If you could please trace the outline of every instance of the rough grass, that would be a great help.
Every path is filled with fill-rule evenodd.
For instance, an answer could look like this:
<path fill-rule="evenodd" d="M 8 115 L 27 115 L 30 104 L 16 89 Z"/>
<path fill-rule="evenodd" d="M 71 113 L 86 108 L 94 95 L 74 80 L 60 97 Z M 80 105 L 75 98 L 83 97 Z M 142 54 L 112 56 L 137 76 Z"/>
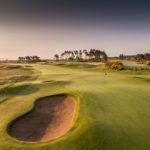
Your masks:
<path fill-rule="evenodd" d="M 38 77 L 38 73 L 36 72 L 33 76 L 33 72 L 30 68 L 30 71 L 26 66 L 16 65 L 4 64 L 0 64 L 0 103 L 6 100 L 7 100 L 13 96 L 11 95 L 16 95 L 18 93 L 18 89 L 22 90 L 21 91 L 28 85 L 23 85 L 24 82 L 29 81 L 29 83 L 34 80 Z M 16 86 L 20 84 L 23 84 L 18 87 Z M 29 90 L 28 92 L 30 92 Z"/>
<path fill-rule="evenodd" d="M 150 66 L 145 64 L 138 64 L 138 63 L 134 61 L 129 61 L 125 60 L 123 61 L 122 61 L 125 66 L 125 69 L 137 71 L 140 70 L 140 71 L 145 70 L 150 70 Z"/>
<path fill-rule="evenodd" d="M 139 72 L 127 71 L 119 72 L 121 71 L 110 72 L 106 75 L 100 67 L 95 67 L 95 69 L 88 67 L 88 69 L 85 64 L 80 67 L 80 66 L 51 65 L 32 65 L 34 72 L 41 71 L 39 77 L 33 80 L 26 79 L 24 82 L 14 83 L 13 86 L 7 88 L 0 92 L 1 95 L 4 94 L 9 97 L 9 99 L 0 104 L 0 150 L 67 150 L 150 150 L 150 82 L 150 72 L 148 71 Z M 77 119 L 72 129 L 63 137 L 53 141 L 42 143 L 30 143 L 17 141 L 8 135 L 7 130 L 8 125 L 16 118 L 32 109 L 34 101 L 40 97 L 66 92 L 80 97 L 80 107 Z"/>

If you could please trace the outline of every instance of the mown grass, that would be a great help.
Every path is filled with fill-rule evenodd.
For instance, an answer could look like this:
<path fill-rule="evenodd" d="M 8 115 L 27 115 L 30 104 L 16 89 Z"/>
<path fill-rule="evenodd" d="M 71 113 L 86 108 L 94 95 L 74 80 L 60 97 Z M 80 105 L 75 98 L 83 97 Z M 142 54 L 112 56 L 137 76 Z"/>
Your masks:
<path fill-rule="evenodd" d="M 24 81 L 16 82 L 12 85 L 1 89 L 0 93 L 0 97 L 10 98 L 0 104 L 0 150 L 149 150 L 150 148 L 150 91 L 150 71 L 109 71 L 106 76 L 102 68 L 97 66 L 93 67 L 89 67 L 88 64 L 72 64 L 58 65 L 54 64 L 52 65 L 31 65 L 34 73 L 30 74 L 31 78 L 39 72 L 38 77 L 31 80 L 27 78 Z M 67 93 L 75 95 L 80 98 L 80 107 L 77 119 L 72 129 L 64 136 L 54 141 L 30 143 L 18 141 L 9 136 L 7 132 L 7 128 L 11 121 L 12 121 L 19 116 L 29 111 L 33 106 L 34 101 L 40 97 L 51 95 L 60 93 Z M 28 72 L 23 76 L 28 75 L 29 70 L 25 70 Z M 9 75 L 11 77 L 11 70 Z"/>

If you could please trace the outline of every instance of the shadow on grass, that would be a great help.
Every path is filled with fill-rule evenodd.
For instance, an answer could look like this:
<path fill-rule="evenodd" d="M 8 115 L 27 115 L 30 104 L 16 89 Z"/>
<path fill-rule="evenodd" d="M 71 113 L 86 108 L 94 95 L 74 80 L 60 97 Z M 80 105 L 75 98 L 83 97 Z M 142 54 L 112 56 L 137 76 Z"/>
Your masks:
<path fill-rule="evenodd" d="M 19 65 L 9 65 L 11 66 L 6 66 L 7 69 L 23 69 L 23 67 Z"/>
<path fill-rule="evenodd" d="M 46 89 L 51 90 L 60 89 L 64 88 L 72 82 L 70 81 L 56 81 L 51 80 L 47 81 L 42 82 L 44 83 L 38 84 L 27 84 L 16 86 L 11 86 L 3 88 L 0 91 L 0 96 L 2 99 L 1 101 L 0 99 L 0 103 L 6 102 L 6 101 L 10 100 L 13 96 L 17 96 L 26 95 L 32 94 L 40 90 L 41 89 L 43 89 L 45 91 Z"/>
<path fill-rule="evenodd" d="M 45 81 L 41 84 L 28 84 L 16 86 L 11 86 L 4 88 L 0 90 L 0 96 L 4 96 L 9 95 L 7 96 L 14 95 L 27 95 L 32 94 L 36 92 L 41 88 L 43 88 L 48 85 L 49 86 L 54 87 L 54 88 L 59 86 L 60 87 L 62 88 L 62 86 L 65 86 L 71 83 L 71 81 L 55 81 L 51 80 L 49 81 Z"/>
<path fill-rule="evenodd" d="M 71 67 L 76 68 L 93 68 L 97 66 L 93 64 L 83 63 L 71 63 L 69 64 L 55 64 L 53 65 L 60 66 L 68 67 L 73 68 Z"/>
<path fill-rule="evenodd" d="M 7 81 L 16 82 L 21 82 L 27 80 L 32 80 L 37 79 L 35 77 L 31 76 L 21 76 L 19 77 L 14 77 L 7 79 Z"/>
<path fill-rule="evenodd" d="M 7 96 L 12 95 L 26 95 L 34 93 L 38 91 L 39 89 L 38 85 L 34 84 L 29 84 L 31 85 L 27 84 L 25 85 L 21 85 L 13 87 L 9 87 L 1 89 L 0 92 L 0 96 L 9 95 Z"/>
<path fill-rule="evenodd" d="M 135 76 L 136 77 L 130 77 L 130 79 L 134 80 L 141 81 L 144 82 L 142 81 L 146 82 L 150 82 L 150 78 L 147 78 Z"/>
<path fill-rule="evenodd" d="M 22 82 L 28 80 L 28 81 L 32 81 L 36 79 L 37 79 L 38 76 L 14 76 L 16 77 L 11 77 L 3 80 L 1 81 L 0 79 L 0 85 L 9 84 L 7 83 L 11 84 L 9 83 L 15 83 Z"/>
<path fill-rule="evenodd" d="M 48 88 L 49 86 L 49 89 L 60 89 L 64 88 L 72 83 L 71 81 L 67 80 L 61 81 L 49 80 L 47 81 L 43 81 L 42 84 L 41 83 L 43 89 L 47 87 Z"/>

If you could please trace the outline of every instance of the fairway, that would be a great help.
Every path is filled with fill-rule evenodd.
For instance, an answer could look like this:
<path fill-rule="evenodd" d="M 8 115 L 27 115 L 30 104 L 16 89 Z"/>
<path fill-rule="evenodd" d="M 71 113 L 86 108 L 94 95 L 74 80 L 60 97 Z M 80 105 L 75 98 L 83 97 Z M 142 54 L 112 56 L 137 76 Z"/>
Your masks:
<path fill-rule="evenodd" d="M 9 65 L 6 67 L 0 65 L 0 115 L 0 150 L 150 150 L 150 70 L 138 71 L 134 71 L 130 70 L 126 71 L 115 71 L 109 70 L 105 76 L 104 67 L 102 64 L 71 63 L 73 64 L 23 64 L 16 68 L 13 64 Z M 71 128 L 66 134 L 54 140 L 43 142 L 26 142 L 17 140 L 9 134 L 9 128 L 15 119 L 29 112 L 34 106 L 34 102 L 40 98 L 53 95 L 64 94 L 72 95 L 77 103 L 76 112 Z"/>

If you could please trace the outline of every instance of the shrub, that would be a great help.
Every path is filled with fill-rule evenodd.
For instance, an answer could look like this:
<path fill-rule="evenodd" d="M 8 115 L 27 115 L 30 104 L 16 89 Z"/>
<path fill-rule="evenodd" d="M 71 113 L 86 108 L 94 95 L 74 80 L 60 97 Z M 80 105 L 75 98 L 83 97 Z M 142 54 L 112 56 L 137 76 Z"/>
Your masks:
<path fill-rule="evenodd" d="M 122 62 L 118 61 L 110 61 L 112 62 L 107 62 L 106 64 L 109 68 L 117 70 L 123 70 L 124 68 L 124 66 Z"/>
<path fill-rule="evenodd" d="M 145 63 L 146 65 L 150 65 L 150 61 L 146 61 Z"/>

